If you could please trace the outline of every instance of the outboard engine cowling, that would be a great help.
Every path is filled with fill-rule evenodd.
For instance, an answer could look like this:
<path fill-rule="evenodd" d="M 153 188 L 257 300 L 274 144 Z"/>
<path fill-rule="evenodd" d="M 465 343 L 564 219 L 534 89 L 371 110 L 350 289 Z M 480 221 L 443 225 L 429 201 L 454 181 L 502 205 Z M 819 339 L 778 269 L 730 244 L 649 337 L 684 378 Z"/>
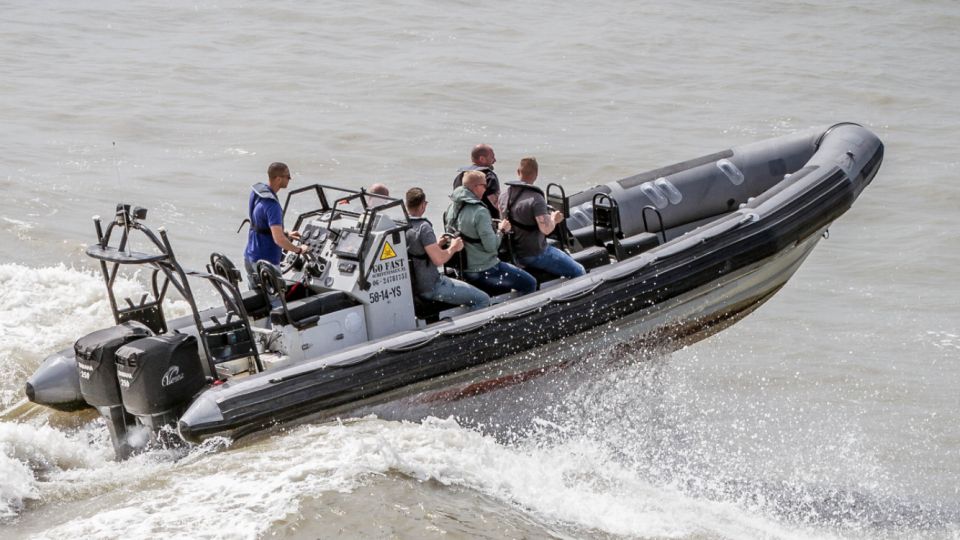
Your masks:
<path fill-rule="evenodd" d="M 198 350 L 197 337 L 187 334 L 167 334 L 159 336 L 152 336 L 132 342 L 120 348 L 116 354 L 116 369 L 123 405 L 128 412 L 136 416 L 140 423 L 151 428 L 155 431 L 164 425 L 174 423 L 195 394 L 204 387 L 207 382 Z"/>
<path fill-rule="evenodd" d="M 127 439 L 127 427 L 133 424 L 133 419 L 125 413 L 116 376 L 115 355 L 117 349 L 130 342 L 152 335 L 153 333 L 147 326 L 135 321 L 129 321 L 116 326 L 96 331 L 81 338 L 74 345 L 75 356 L 78 370 L 81 395 L 86 402 L 95 407 L 106 420 L 117 458 L 124 459 L 130 455 L 132 449 Z"/>
<path fill-rule="evenodd" d="M 137 321 L 129 321 L 116 326 L 96 331 L 77 340 L 74 347 L 76 356 L 82 396 L 87 403 L 96 407 L 108 407 L 122 405 L 120 390 L 116 375 L 115 356 L 117 349 L 130 342 L 153 335 L 152 330 Z"/>

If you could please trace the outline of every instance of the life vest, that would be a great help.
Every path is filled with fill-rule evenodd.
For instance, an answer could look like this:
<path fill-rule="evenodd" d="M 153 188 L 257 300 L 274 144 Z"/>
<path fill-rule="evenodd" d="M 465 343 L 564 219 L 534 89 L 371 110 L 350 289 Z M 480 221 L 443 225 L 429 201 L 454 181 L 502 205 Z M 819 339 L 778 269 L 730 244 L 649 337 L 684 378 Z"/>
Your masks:
<path fill-rule="evenodd" d="M 458 173 L 453 182 L 453 188 L 455 189 L 462 185 L 462 179 L 465 172 L 472 171 L 479 171 L 484 173 L 485 177 L 489 178 L 489 175 L 492 171 L 489 166 L 470 165 L 470 166 L 461 167 L 458 171 Z M 499 185 L 499 178 L 498 183 Z"/>
<path fill-rule="evenodd" d="M 248 218 L 243 221 L 237 231 L 239 233 L 244 225 L 249 223 L 251 227 L 256 233 L 264 235 L 271 235 L 272 233 L 269 226 L 265 227 L 258 226 L 254 221 L 253 217 L 256 206 L 264 199 L 270 199 L 276 201 L 279 205 L 279 200 L 267 184 L 262 182 L 252 185 L 252 191 L 255 196 L 251 198 L 248 209 Z"/>
<path fill-rule="evenodd" d="M 428 261 L 429 257 L 424 250 L 424 254 L 413 254 L 408 248 L 407 254 L 409 258 L 421 261 Z M 410 216 L 409 219 L 411 222 L 416 221 L 425 221 L 432 226 L 432 223 L 427 218 Z"/>
<path fill-rule="evenodd" d="M 458 223 L 459 215 L 467 203 L 461 202 L 454 203 L 452 219 L 447 220 L 445 215 L 445 229 L 447 233 L 453 234 L 458 236 L 466 243 L 483 245 L 481 239 L 477 237 L 473 237 L 466 234 L 459 230 Z M 454 263 L 454 267 L 458 268 L 462 272 L 464 267 L 469 266 L 467 250 L 465 249 L 454 254 L 451 259 Z"/>
<path fill-rule="evenodd" d="M 481 240 L 478 238 L 469 236 L 464 233 L 457 227 L 459 215 L 466 203 L 460 202 L 455 205 L 453 214 L 447 225 L 446 229 L 448 233 L 457 235 L 466 242 L 474 244 L 482 244 Z"/>
<path fill-rule="evenodd" d="M 500 215 L 499 210 L 495 204 L 490 203 L 488 197 L 497 193 L 490 186 L 491 182 L 491 178 L 496 182 L 498 190 L 500 185 L 499 179 L 491 167 L 487 166 L 471 165 L 458 169 L 458 173 L 453 182 L 453 188 L 455 189 L 461 186 L 464 173 L 470 171 L 479 171 L 484 173 L 487 187 L 481 198 L 481 202 L 487 207 L 490 212 L 493 219 L 499 219 Z"/>
<path fill-rule="evenodd" d="M 531 190 L 545 197 L 543 192 L 539 187 L 523 182 L 507 182 L 509 193 L 507 203 L 504 209 L 504 218 L 508 220 L 512 226 L 524 231 L 532 233 L 540 231 L 536 222 L 532 225 L 524 224 L 517 221 L 511 217 L 512 209 L 523 190 Z M 509 189 L 511 187 L 515 187 L 519 189 Z"/>

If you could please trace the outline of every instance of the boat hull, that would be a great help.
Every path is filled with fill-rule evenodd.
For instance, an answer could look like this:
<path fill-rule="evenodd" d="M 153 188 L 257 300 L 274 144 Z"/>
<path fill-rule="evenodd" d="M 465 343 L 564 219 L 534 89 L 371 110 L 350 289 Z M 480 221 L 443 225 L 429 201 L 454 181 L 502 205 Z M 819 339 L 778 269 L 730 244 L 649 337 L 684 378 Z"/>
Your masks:
<path fill-rule="evenodd" d="M 611 325 L 648 340 L 677 344 L 705 337 L 745 315 L 781 287 L 816 243 L 824 229 L 847 210 L 873 178 L 883 157 L 883 146 L 875 135 L 856 124 L 838 124 L 827 129 L 796 134 L 724 152 L 722 160 L 700 159 L 665 170 L 678 179 L 679 201 L 697 191 L 704 197 L 728 183 L 739 190 L 745 185 L 743 170 L 760 179 L 762 191 L 732 211 L 654 249 L 555 287 L 421 330 L 408 332 L 297 365 L 223 384 L 202 393 L 178 421 L 181 437 L 194 442 L 213 435 L 239 436 L 275 424 L 303 418 L 320 418 L 375 402 L 382 402 L 433 386 L 435 380 L 469 371 L 574 336 L 579 344 L 586 332 L 601 333 Z M 608 190 L 631 189 L 646 198 L 644 175 L 608 184 Z M 722 198 L 733 195 L 728 187 L 721 188 Z M 525 372 L 521 369 L 509 369 L 507 376 Z"/>
<path fill-rule="evenodd" d="M 432 380 L 463 372 L 573 336 L 634 324 L 629 333 L 664 342 L 699 339 L 742 317 L 783 285 L 816 242 L 822 231 L 847 210 L 877 172 L 884 147 L 870 131 L 853 124 L 839 124 L 822 131 L 801 133 L 725 152 L 723 158 L 694 160 L 668 169 L 677 179 L 678 202 L 698 191 L 703 194 L 720 189 L 724 198 L 745 186 L 743 170 L 758 178 L 763 190 L 731 212 L 650 251 L 622 261 L 556 287 L 419 331 L 408 332 L 300 364 L 224 384 L 201 393 L 177 423 L 182 437 L 193 442 L 214 435 L 240 436 L 280 422 L 321 417 L 432 385 Z M 608 190 L 633 189 L 636 197 L 654 195 L 641 177 L 608 184 Z"/>
<path fill-rule="evenodd" d="M 617 354 L 604 358 L 604 353 L 623 345 L 647 355 L 666 354 L 716 334 L 750 314 L 768 300 L 787 283 L 822 237 L 818 234 L 765 260 L 673 299 L 597 328 L 469 369 L 409 385 L 365 399 L 303 417 L 287 425 L 324 421 L 333 418 L 372 414 L 391 419 L 417 420 L 435 413 L 437 407 L 519 385 L 572 368 L 588 359 L 594 364 L 617 361 Z M 217 433 L 223 436 L 237 438 L 251 431 L 243 428 Z"/>

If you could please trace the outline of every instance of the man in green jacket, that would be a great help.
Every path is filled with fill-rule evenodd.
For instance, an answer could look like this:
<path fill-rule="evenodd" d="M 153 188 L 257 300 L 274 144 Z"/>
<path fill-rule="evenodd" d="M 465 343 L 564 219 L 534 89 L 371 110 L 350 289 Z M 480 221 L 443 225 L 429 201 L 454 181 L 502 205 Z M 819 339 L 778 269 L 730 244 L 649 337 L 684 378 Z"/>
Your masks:
<path fill-rule="evenodd" d="M 485 175 L 478 171 L 467 171 L 463 177 L 463 184 L 455 189 L 451 197 L 453 201 L 446 214 L 447 220 L 446 226 L 448 231 L 458 234 L 465 244 L 464 253 L 466 257 L 463 276 L 466 281 L 493 296 L 515 290 L 524 295 L 536 290 L 537 284 L 535 278 L 528 273 L 512 265 L 499 260 L 498 253 L 502 235 L 510 230 L 510 223 L 506 220 L 501 221 L 497 229 L 494 229 L 490 213 L 481 199 L 487 188 Z"/>

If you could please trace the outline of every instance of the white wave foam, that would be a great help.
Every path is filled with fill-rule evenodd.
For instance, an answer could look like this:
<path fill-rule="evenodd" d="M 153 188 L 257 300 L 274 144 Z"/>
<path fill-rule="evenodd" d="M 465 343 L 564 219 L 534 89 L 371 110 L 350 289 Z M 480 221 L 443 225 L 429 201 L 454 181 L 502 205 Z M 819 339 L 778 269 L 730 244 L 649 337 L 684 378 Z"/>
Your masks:
<path fill-rule="evenodd" d="M 105 294 L 102 278 L 92 273 L 68 268 L 63 265 L 43 268 L 31 268 L 16 264 L 0 264 L 0 326 L 5 330 L 0 337 L 0 353 L 17 349 L 32 353 L 45 352 L 86 330 L 90 331 L 110 323 L 110 309 Z"/>
<path fill-rule="evenodd" d="M 21 397 L 23 381 L 45 356 L 68 346 L 79 337 L 100 328 L 114 324 L 102 276 L 98 273 L 70 268 L 63 265 L 39 268 L 33 268 L 17 264 L 0 264 L 0 406 L 7 406 Z M 143 289 L 135 276 L 121 277 L 116 281 L 118 297 L 138 296 Z M 186 302 L 171 302 L 170 316 L 176 316 L 187 312 Z"/>
<path fill-rule="evenodd" d="M 5 450 L 0 456 L 0 506 L 0 520 L 8 519 L 16 516 L 22 508 L 25 500 L 37 498 L 38 492 L 34 482 L 34 477 L 26 463 L 7 457 Z"/>
<path fill-rule="evenodd" d="M 103 463 L 106 458 L 103 451 L 93 448 L 84 441 L 77 441 L 68 437 L 63 433 L 47 426 L 36 427 L 24 424 L 5 423 L 0 423 L 0 518 L 9 518 L 16 515 L 27 499 L 40 499 L 42 491 L 37 477 L 38 473 L 46 475 L 59 471 L 92 466 Z"/>
<path fill-rule="evenodd" d="M 780 524 L 745 512 L 732 504 L 695 499 L 678 492 L 651 485 L 619 465 L 603 449 L 582 440 L 551 447 L 516 447 L 499 444 L 491 437 L 461 427 L 452 419 L 429 419 L 420 424 L 389 422 L 368 418 L 344 424 L 303 427 L 241 448 L 210 455 L 191 456 L 175 464 L 158 465 L 145 475 L 142 468 L 121 463 L 111 471 L 114 475 L 137 474 L 138 489 L 109 507 L 113 509 L 59 524 L 43 533 L 49 538 L 162 536 L 183 534 L 186 522 L 193 537 L 255 538 L 268 534 L 274 524 L 300 518 L 299 503 L 331 491 L 348 491 L 364 482 L 369 476 L 397 472 L 419 481 L 430 480 L 475 490 L 521 508 L 543 520 L 611 534 L 674 537 L 706 534 L 730 537 L 803 537 Z M 91 481 L 91 471 L 85 472 L 86 481 Z"/>

